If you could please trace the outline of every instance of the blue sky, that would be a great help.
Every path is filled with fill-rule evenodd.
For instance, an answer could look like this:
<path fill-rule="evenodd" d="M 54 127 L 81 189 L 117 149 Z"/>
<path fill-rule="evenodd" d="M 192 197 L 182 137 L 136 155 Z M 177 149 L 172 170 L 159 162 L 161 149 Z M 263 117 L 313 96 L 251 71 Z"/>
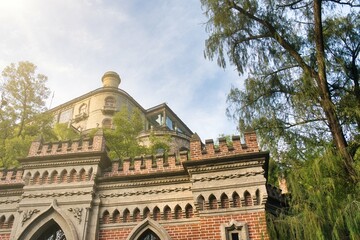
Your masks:
<path fill-rule="evenodd" d="M 242 86 L 244 81 L 238 75 L 233 65 L 224 70 L 217 66 L 216 62 L 205 59 L 203 53 L 206 39 L 208 35 L 205 30 L 206 19 L 201 8 L 200 0 L 168 0 L 136 1 L 68 0 L 0 0 L 0 70 L 11 63 L 26 60 L 38 65 L 38 71 L 48 76 L 48 87 L 54 92 L 53 107 L 100 87 L 103 73 L 110 70 L 118 72 L 122 80 L 120 87 L 131 95 L 146 109 L 164 102 L 195 132 L 203 139 L 217 138 L 219 134 L 237 134 L 236 123 L 225 116 L 226 96 L 232 86 Z"/>

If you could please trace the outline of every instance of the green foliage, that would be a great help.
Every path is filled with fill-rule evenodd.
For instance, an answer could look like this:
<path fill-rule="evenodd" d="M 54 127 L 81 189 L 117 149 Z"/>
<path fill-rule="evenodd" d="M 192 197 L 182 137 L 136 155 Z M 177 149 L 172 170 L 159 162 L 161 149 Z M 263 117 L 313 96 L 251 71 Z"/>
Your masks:
<path fill-rule="evenodd" d="M 228 115 L 238 120 L 241 132 L 249 127 L 257 131 L 261 146 L 271 152 L 270 170 L 285 176 L 288 180 L 291 197 L 290 208 L 279 217 L 269 216 L 269 227 L 273 239 L 360 239 L 359 169 L 360 123 L 360 31 L 359 4 L 355 8 L 356 1 L 324 1 L 240 0 L 200 0 L 209 19 L 207 29 L 210 35 L 206 42 L 205 56 L 211 59 L 216 58 L 220 67 L 225 67 L 229 62 L 235 65 L 240 74 L 248 73 L 245 82 L 245 87 L 233 87 L 228 96 Z M 269 173 L 269 181 L 276 182 L 275 173 Z"/>
<path fill-rule="evenodd" d="M 113 123 L 114 129 L 104 129 L 104 133 L 109 149 L 110 147 L 109 157 L 115 159 L 113 158 L 118 158 L 122 159 L 126 157 L 133 157 L 138 156 L 142 154 L 146 151 L 145 147 L 141 146 L 137 140 L 138 136 L 143 129 L 144 123 L 139 109 L 135 108 L 131 111 L 125 106 L 123 106 L 118 113 L 115 114 L 113 118 Z"/>
<path fill-rule="evenodd" d="M 288 181 L 288 188 L 291 193 L 290 208 L 285 211 L 278 218 L 268 214 L 268 228 L 272 239 L 340 239 L 360 239 L 360 183 L 353 183 L 348 181 L 346 176 L 347 174 L 345 170 L 342 166 L 342 159 L 329 146 L 324 153 L 313 159 L 293 163 L 292 170 L 287 177 Z M 360 174 L 360 169 L 357 165 L 356 169 Z"/>
<path fill-rule="evenodd" d="M 148 149 L 148 153 L 153 155 L 161 153 L 168 153 L 170 149 L 169 143 L 171 142 L 171 136 L 169 135 L 158 136 L 156 135 L 152 132 L 150 135 L 149 139 L 150 141 L 150 145 Z"/>
<path fill-rule="evenodd" d="M 49 90 L 45 85 L 47 77 L 41 74 L 36 74 L 36 66 L 29 62 L 20 62 L 17 64 L 12 64 L 4 69 L 2 73 L 2 77 L 0 92 L 1 96 L 0 109 L 0 167 L 12 167 L 18 165 L 17 158 L 26 156 L 29 148 L 32 141 L 41 136 L 45 138 L 51 139 L 53 135 L 51 128 L 52 118 L 51 114 L 40 114 L 45 108 L 45 101 L 49 94 Z"/>
<path fill-rule="evenodd" d="M 328 142 L 333 141 L 338 150 L 344 152 L 343 156 L 349 163 L 353 162 L 346 154 L 344 137 L 351 141 L 358 135 L 360 127 L 359 51 L 360 33 L 359 9 L 351 7 L 351 1 L 339 5 L 325 1 L 319 6 L 324 12 L 322 16 L 316 15 L 312 2 L 301 1 L 259 0 L 201 0 L 208 18 L 207 29 L 210 35 L 206 42 L 205 56 L 211 59 L 216 58 L 220 66 L 225 67 L 228 61 L 236 66 L 240 74 L 248 73 L 244 87 L 233 87 L 228 96 L 228 115 L 238 120 L 241 132 L 250 127 L 258 132 L 263 147 L 270 150 L 274 159 L 285 162 L 294 158 L 304 160 L 322 150 Z M 346 5 L 350 5 L 347 11 L 336 11 Z M 320 17 L 320 24 L 314 22 L 314 17 Z M 316 31 L 315 27 L 322 26 L 323 32 Z M 325 70 L 325 77 L 321 74 Z M 320 44 L 324 45 L 323 51 Z"/>
<path fill-rule="evenodd" d="M 53 132 L 55 139 L 56 140 L 61 141 L 66 140 L 79 138 L 79 133 L 75 132 L 72 128 L 69 128 L 68 124 L 64 123 L 56 123 L 53 128 Z"/>

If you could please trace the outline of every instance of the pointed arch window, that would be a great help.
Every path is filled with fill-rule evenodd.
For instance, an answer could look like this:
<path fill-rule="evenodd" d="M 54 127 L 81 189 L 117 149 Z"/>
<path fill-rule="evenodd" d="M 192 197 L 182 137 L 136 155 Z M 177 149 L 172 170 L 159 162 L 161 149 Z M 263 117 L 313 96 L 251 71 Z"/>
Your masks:
<path fill-rule="evenodd" d="M 33 180 L 33 184 L 40 184 L 40 173 L 38 172 L 37 171 L 34 175 Z"/>
<path fill-rule="evenodd" d="M 156 206 L 153 210 L 153 219 L 156 220 L 160 220 L 160 209 L 157 207 Z"/>
<path fill-rule="evenodd" d="M 52 173 L 51 178 L 51 183 L 57 183 L 58 181 L 58 173 L 56 170 Z"/>
<path fill-rule="evenodd" d="M 221 196 L 221 208 L 229 208 L 229 201 L 228 197 L 224 192 Z"/>
<path fill-rule="evenodd" d="M 247 191 L 245 191 L 244 194 L 244 200 L 245 206 L 250 206 L 254 205 L 252 203 L 252 199 L 251 194 Z"/>
<path fill-rule="evenodd" d="M 47 184 L 49 179 L 49 175 L 47 171 L 45 171 L 42 176 L 42 184 Z"/>
<path fill-rule="evenodd" d="M 178 205 L 177 205 L 174 210 L 175 219 L 181 219 L 182 217 L 182 208 Z"/>
<path fill-rule="evenodd" d="M 141 221 L 141 216 L 140 211 L 137 207 L 133 212 L 133 221 L 138 222 L 136 221 Z"/>
<path fill-rule="evenodd" d="M 205 200 L 203 196 L 201 195 L 197 198 L 197 202 L 199 210 L 205 210 Z"/>
<path fill-rule="evenodd" d="M 171 212 L 171 208 L 169 206 L 165 206 L 164 211 L 164 220 L 171 220 L 172 218 Z"/>
<path fill-rule="evenodd" d="M 149 229 L 148 229 L 136 240 L 160 240 L 160 239 L 154 232 Z"/>
<path fill-rule="evenodd" d="M 209 208 L 212 209 L 217 209 L 218 207 L 218 205 L 216 197 L 214 195 L 210 195 L 209 198 Z"/>
<path fill-rule="evenodd" d="M 240 197 L 239 196 L 235 191 L 232 196 L 233 200 L 233 207 L 240 207 Z"/>
<path fill-rule="evenodd" d="M 36 239 L 43 240 L 66 240 L 66 237 L 63 231 L 58 224 L 55 223 L 49 227 L 41 234 L 39 238 Z"/>

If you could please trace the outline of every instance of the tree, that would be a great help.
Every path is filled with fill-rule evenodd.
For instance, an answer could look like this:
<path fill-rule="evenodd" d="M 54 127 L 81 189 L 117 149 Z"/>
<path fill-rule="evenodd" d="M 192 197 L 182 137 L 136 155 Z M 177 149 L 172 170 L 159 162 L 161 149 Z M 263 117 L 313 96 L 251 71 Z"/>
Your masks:
<path fill-rule="evenodd" d="M 113 129 L 104 129 L 104 134 L 108 145 L 110 149 L 109 154 L 110 158 L 118 158 L 123 159 L 127 157 L 133 157 L 138 156 L 146 152 L 145 147 L 139 144 L 137 138 L 140 133 L 143 129 L 144 125 L 143 119 L 141 116 L 140 109 L 136 108 L 129 110 L 127 106 L 123 106 L 118 113 L 115 114 L 113 118 Z"/>
<path fill-rule="evenodd" d="M 2 73 L 2 81 L 0 87 L 1 100 L 0 105 L 0 167 L 7 167 L 18 166 L 17 158 L 26 156 L 31 142 L 41 135 L 44 137 L 48 137 L 52 135 L 51 125 L 53 117 L 49 114 L 42 113 L 45 109 L 45 101 L 49 94 L 49 90 L 45 85 L 47 77 L 41 74 L 36 74 L 36 66 L 29 62 L 20 62 L 17 64 L 12 64 L 4 69 Z"/>
<path fill-rule="evenodd" d="M 228 96 L 229 107 L 227 113 L 240 121 L 240 128 L 251 127 L 257 131 L 262 140 L 262 144 L 271 150 L 274 158 L 281 159 L 297 158 L 302 160 L 313 154 L 330 141 L 341 155 L 350 179 L 356 182 L 358 177 L 354 167 L 353 153 L 348 148 L 348 141 L 353 141 L 358 137 L 360 122 L 359 60 L 360 42 L 360 26 L 359 13 L 353 0 L 345 1 L 339 0 L 300 0 L 296 1 L 282 0 L 238 0 L 201 0 L 209 20 L 207 28 L 211 35 L 206 42 L 205 56 L 211 59 L 217 57 L 218 65 L 226 67 L 226 55 L 232 64 L 235 64 L 240 74 L 249 72 L 244 90 L 234 86 Z"/>
<path fill-rule="evenodd" d="M 360 99 L 359 75 L 360 29 L 359 6 L 358 1 L 350 0 L 201 0 L 209 20 L 206 26 L 211 35 L 206 42 L 205 56 L 211 59 L 216 57 L 219 65 L 225 68 L 228 62 L 235 65 L 240 74 L 248 73 L 245 83 L 245 88 L 233 87 L 228 96 L 229 105 L 227 113 L 239 121 L 239 127 L 242 131 L 248 127 L 256 130 L 261 142 L 262 146 L 270 150 L 272 158 L 281 163 L 271 167 L 277 170 L 285 171 L 291 197 L 289 201 L 290 207 L 277 216 L 269 216 L 268 227 L 272 239 L 360 239 L 360 189 L 359 185 L 360 165 L 359 161 Z"/>
<path fill-rule="evenodd" d="M 47 77 L 42 74 L 35 74 L 36 67 L 33 63 L 27 62 L 20 62 L 17 64 L 11 64 L 3 70 L 2 75 L 4 79 L 4 84 L 2 85 L 3 91 L 3 95 L 7 103 L 7 110 L 13 124 L 17 124 L 16 136 L 24 136 L 24 130 L 27 123 L 37 115 L 45 110 L 45 102 L 48 97 L 50 92 L 46 85 Z"/>

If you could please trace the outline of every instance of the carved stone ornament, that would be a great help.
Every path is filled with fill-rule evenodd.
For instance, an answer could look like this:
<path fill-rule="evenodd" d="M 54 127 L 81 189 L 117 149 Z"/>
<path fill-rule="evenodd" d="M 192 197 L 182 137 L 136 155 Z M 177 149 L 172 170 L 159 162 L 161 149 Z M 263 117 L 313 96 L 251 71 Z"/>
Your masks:
<path fill-rule="evenodd" d="M 83 208 L 69 208 L 68 211 L 72 212 L 74 217 L 77 219 L 78 219 L 80 225 L 81 221 Z"/>
<path fill-rule="evenodd" d="M 22 226 L 23 226 L 25 222 L 31 218 L 34 213 L 40 212 L 40 210 L 36 209 L 32 209 L 34 210 L 27 210 L 23 213 Z"/>
<path fill-rule="evenodd" d="M 198 181 L 202 182 L 206 181 L 221 180 L 237 178 L 245 177 L 254 176 L 266 173 L 262 170 L 260 171 L 256 171 L 243 173 L 235 174 L 225 175 L 213 176 L 209 177 L 195 178 L 190 181 L 194 182 L 198 182 Z"/>

